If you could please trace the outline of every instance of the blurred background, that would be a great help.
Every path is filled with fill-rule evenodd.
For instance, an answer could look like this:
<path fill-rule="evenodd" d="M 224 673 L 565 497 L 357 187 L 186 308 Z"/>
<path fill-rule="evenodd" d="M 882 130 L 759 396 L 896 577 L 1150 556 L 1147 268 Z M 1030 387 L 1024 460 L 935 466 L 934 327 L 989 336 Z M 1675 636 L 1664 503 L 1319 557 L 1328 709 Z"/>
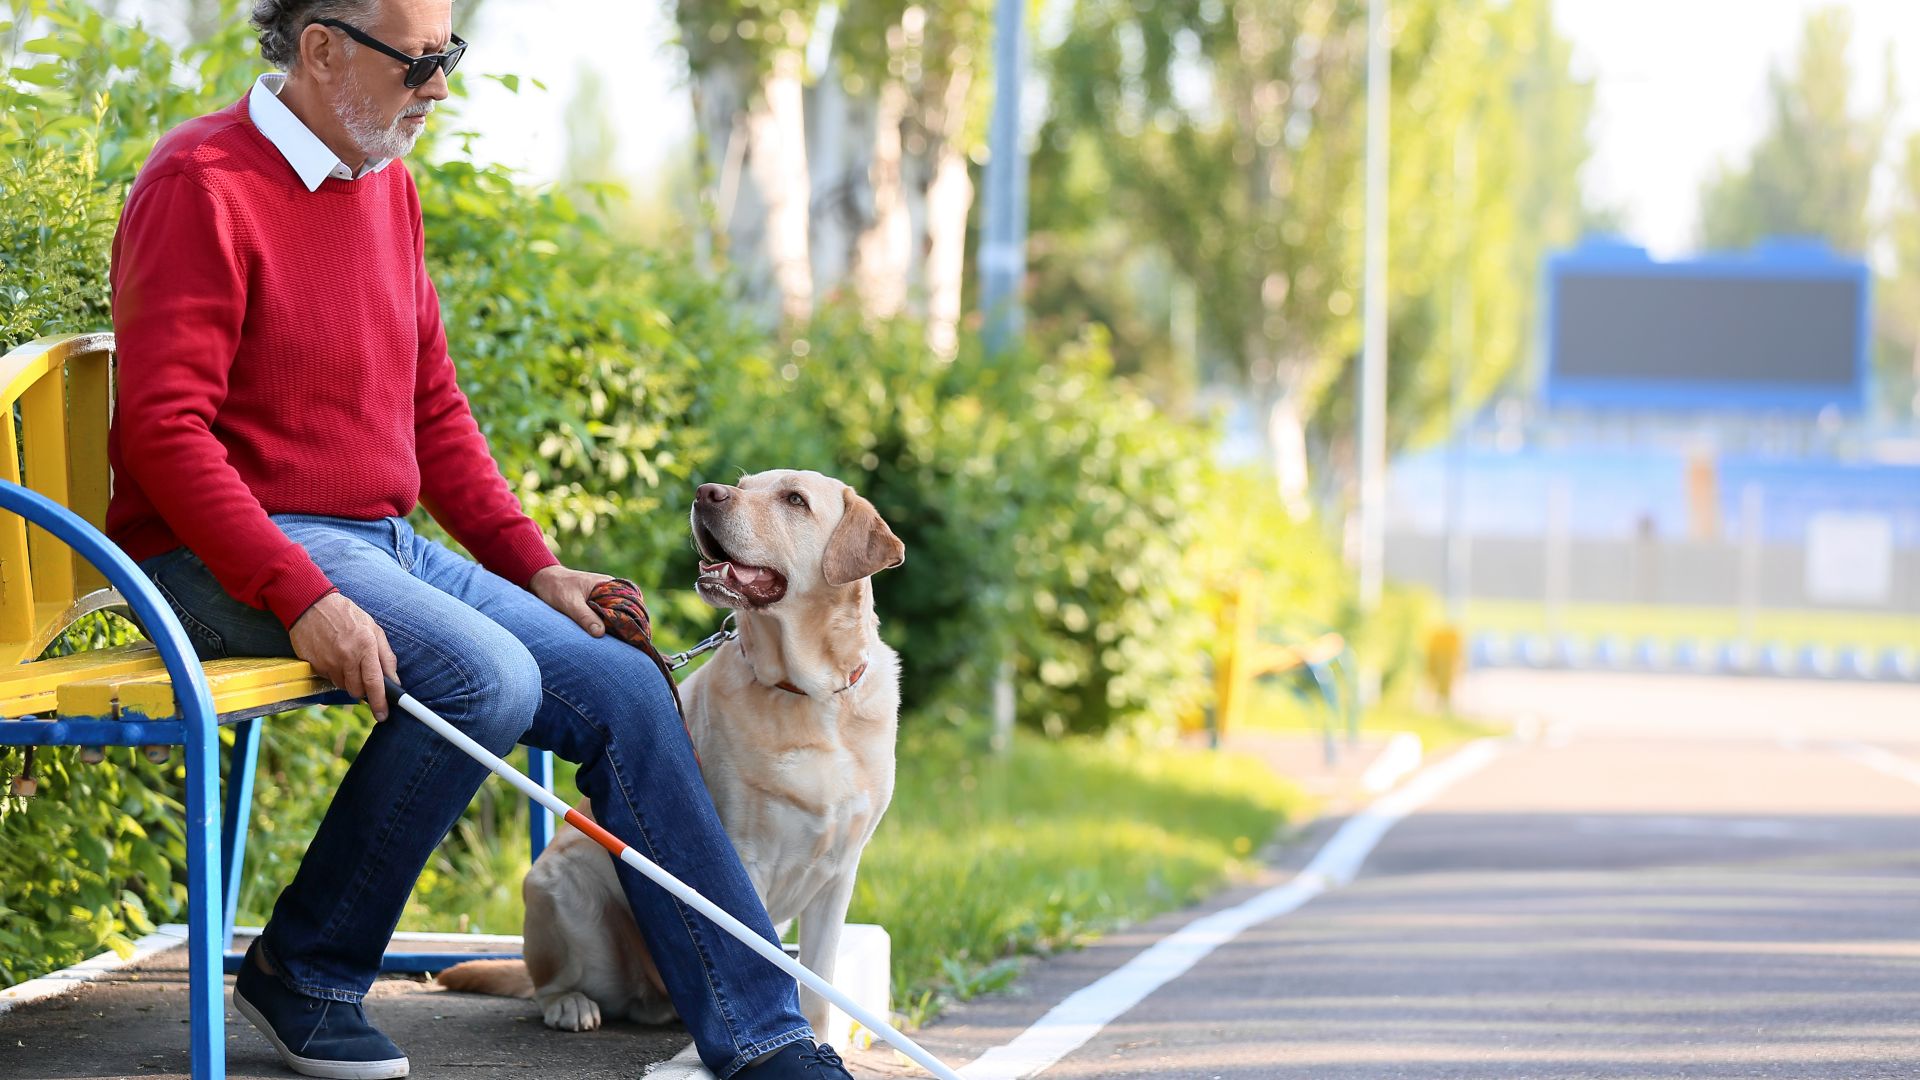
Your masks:
<path fill-rule="evenodd" d="M 909 547 L 907 566 L 876 582 L 884 635 L 906 661 L 901 792 L 870 858 L 854 914 L 894 928 L 897 988 L 913 1018 L 1012 977 L 1009 958 L 1189 900 L 1243 871 L 1276 823 L 1315 805 L 1257 736 L 1420 730 L 1434 746 L 1488 730 L 1449 707 L 1453 679 L 1467 664 L 1631 668 L 1912 681 L 1920 672 L 1920 47 L 1920 17 L 1909 0 L 1396 0 L 1379 36 L 1382 79 L 1369 83 L 1369 6 L 1356 0 L 1034 0 L 999 25 L 991 2 L 459 0 L 453 22 L 472 47 L 413 158 L 455 364 L 505 473 L 570 564 L 630 576 L 646 588 L 670 648 L 706 633 L 683 512 L 697 483 L 775 467 L 820 468 L 869 495 Z M 109 326 L 105 256 L 126 187 L 160 132 L 240 97 L 263 67 L 234 0 L 17 0 L 5 28 L 0 328 L 6 342 Z M 21 844 L 0 843 L 9 908 L 66 914 L 21 943 L 13 980 L 119 939 L 180 895 L 143 844 L 107 840 L 81 880 L 37 882 Z M 260 836 L 241 921 L 262 919 L 366 724 L 353 710 L 319 710 L 268 729 Z M 422 880 L 407 927 L 516 930 L 525 812 L 487 791 Z M 125 777 L 54 766 L 76 797 L 0 814 L 0 832 L 56 845 L 165 815 L 170 769 L 129 760 Z M 1368 124 L 1370 88 L 1388 123 Z"/>

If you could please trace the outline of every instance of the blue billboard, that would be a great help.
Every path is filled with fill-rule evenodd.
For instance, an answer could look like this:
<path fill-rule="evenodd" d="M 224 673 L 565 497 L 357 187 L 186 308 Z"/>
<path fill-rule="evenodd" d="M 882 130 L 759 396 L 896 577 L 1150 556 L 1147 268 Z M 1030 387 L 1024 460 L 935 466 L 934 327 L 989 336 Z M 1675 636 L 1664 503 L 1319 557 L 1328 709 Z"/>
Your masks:
<path fill-rule="evenodd" d="M 1549 406 L 1609 410 L 1734 412 L 1860 410 L 1866 405 L 1870 333 L 1870 273 L 1864 261 L 1838 255 L 1816 241 L 1771 241 L 1744 253 L 1716 253 L 1670 262 L 1655 261 L 1641 248 L 1616 241 L 1590 239 L 1576 249 L 1549 257 L 1545 277 L 1543 398 Z"/>

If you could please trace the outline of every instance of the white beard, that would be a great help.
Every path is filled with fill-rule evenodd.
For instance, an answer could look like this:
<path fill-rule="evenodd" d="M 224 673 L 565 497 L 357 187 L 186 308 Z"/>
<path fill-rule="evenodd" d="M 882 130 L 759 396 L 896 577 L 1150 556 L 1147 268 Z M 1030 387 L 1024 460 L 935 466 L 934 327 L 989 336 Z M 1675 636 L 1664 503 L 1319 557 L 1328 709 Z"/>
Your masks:
<path fill-rule="evenodd" d="M 401 158 L 412 149 L 423 127 L 416 131 L 401 122 L 406 116 L 419 116 L 431 112 L 434 106 L 431 101 L 411 105 L 389 122 L 384 121 L 370 94 L 364 93 L 358 81 L 357 73 L 350 69 L 335 105 L 337 115 L 356 147 L 373 160 Z"/>

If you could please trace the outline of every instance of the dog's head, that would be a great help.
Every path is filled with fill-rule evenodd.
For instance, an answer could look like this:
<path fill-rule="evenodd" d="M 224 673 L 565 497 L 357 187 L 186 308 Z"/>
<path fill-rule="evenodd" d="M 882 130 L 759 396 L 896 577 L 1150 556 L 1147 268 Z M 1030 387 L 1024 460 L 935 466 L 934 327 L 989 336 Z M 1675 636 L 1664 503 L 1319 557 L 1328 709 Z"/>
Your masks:
<path fill-rule="evenodd" d="M 761 609 L 778 603 L 791 592 L 803 596 L 823 588 L 838 588 L 904 562 L 904 547 L 870 503 L 841 481 L 810 471 L 778 470 L 744 476 L 738 485 L 706 484 L 699 486 L 691 513 L 691 527 L 702 565 L 696 587 L 702 598 L 715 607 Z"/>

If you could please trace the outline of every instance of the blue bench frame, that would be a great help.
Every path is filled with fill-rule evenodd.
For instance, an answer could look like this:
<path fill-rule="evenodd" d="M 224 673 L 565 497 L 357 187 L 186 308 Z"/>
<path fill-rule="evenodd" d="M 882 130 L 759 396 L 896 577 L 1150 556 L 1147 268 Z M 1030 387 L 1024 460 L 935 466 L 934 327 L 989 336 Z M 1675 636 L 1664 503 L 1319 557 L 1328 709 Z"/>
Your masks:
<path fill-rule="evenodd" d="M 354 704 L 356 700 L 341 690 L 218 717 L 201 663 L 178 620 L 147 577 L 125 553 L 79 515 L 42 494 L 15 483 L 0 480 L 0 506 L 57 537 L 101 571 L 150 633 L 172 682 L 180 711 L 179 719 L 150 719 L 133 712 L 121 718 L 0 719 L 0 745 L 42 746 L 173 745 L 185 747 L 191 1075 L 195 1080 L 226 1080 L 224 974 L 236 972 L 244 954 L 228 951 L 236 915 L 262 715 L 311 704 Z M 519 958 L 519 953 L 388 952 L 382 972 L 432 972 L 475 958 Z M 219 725 L 237 723 L 223 814 L 220 804 Z M 553 835 L 554 818 L 544 807 L 532 806 L 531 853 L 536 860 Z M 548 751 L 528 748 L 530 777 L 545 788 L 552 788 L 552 758 Z"/>

